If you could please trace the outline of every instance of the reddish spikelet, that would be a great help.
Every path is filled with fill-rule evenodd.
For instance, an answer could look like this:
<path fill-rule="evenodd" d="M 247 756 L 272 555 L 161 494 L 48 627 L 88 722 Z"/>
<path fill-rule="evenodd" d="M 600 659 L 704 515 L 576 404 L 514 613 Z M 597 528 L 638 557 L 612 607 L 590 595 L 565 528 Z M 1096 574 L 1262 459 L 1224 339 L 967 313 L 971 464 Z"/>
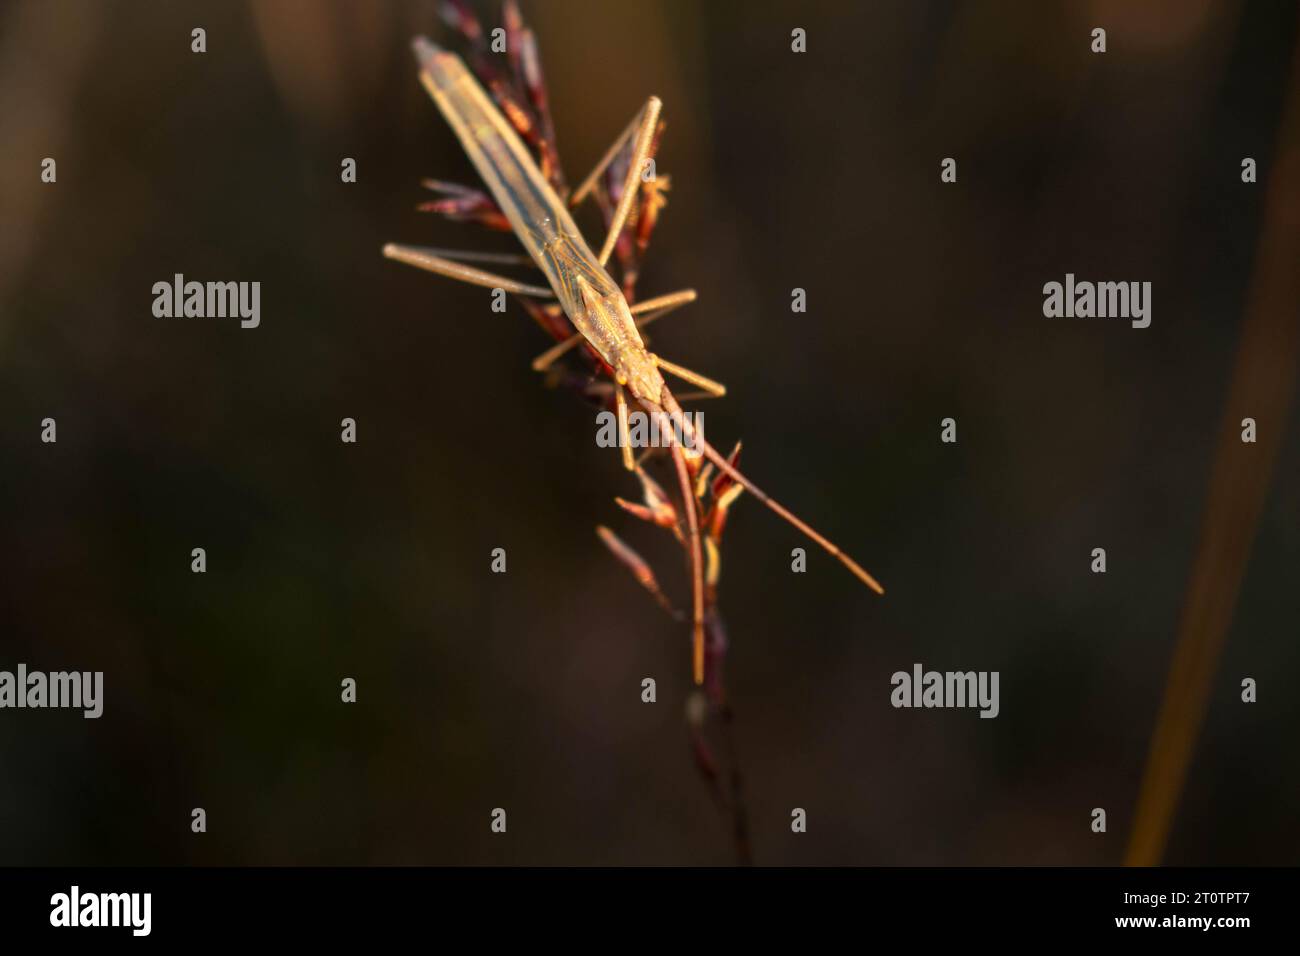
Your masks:
<path fill-rule="evenodd" d="M 493 199 L 486 193 L 474 188 L 436 179 L 425 179 L 420 183 L 426 189 L 441 194 L 444 198 L 419 204 L 416 210 L 439 214 L 453 221 L 478 223 L 488 228 L 499 231 L 510 231 L 510 224 Z"/>
<path fill-rule="evenodd" d="M 651 235 L 658 221 L 660 213 L 667 204 L 666 194 L 670 187 L 670 180 L 667 175 L 661 176 L 657 175 L 642 183 L 642 194 L 635 233 L 636 246 L 638 259 L 643 258 L 648 246 Z M 661 120 L 655 132 L 650 153 L 652 157 L 656 155 L 666 124 Z"/>
<path fill-rule="evenodd" d="M 643 505 L 628 501 L 620 497 L 615 497 L 615 503 L 625 511 L 642 520 L 652 524 L 658 524 L 658 519 L 654 510 Z"/>
<path fill-rule="evenodd" d="M 474 222 L 494 231 L 510 232 L 512 228 L 507 218 L 493 205 L 484 207 L 472 200 L 449 198 L 427 202 L 417 205 L 417 211 L 437 213 L 452 221 L 461 222 Z"/>
<path fill-rule="evenodd" d="M 676 507 L 660 485 L 651 478 L 642 466 L 637 465 L 636 473 L 642 484 L 644 502 L 654 515 L 654 522 L 661 527 L 680 532 L 680 521 Z"/>
<path fill-rule="evenodd" d="M 536 40 L 531 30 L 524 29 L 521 36 L 522 78 L 527 96 L 537 118 L 540 137 L 539 147 L 542 172 L 561 196 L 566 197 L 568 192 L 558 156 L 555 132 Z"/>
<path fill-rule="evenodd" d="M 720 472 L 713 484 L 712 493 L 715 499 L 720 497 L 732 485 L 736 482 L 725 472 Z M 738 462 L 742 444 L 739 440 L 726 460 L 733 468 L 738 466 Z"/>
<path fill-rule="evenodd" d="M 744 490 L 743 486 L 732 484 L 721 496 L 714 499 L 713 505 L 706 519 L 709 537 L 716 543 L 720 544 L 730 507 L 740 496 Z"/>
<path fill-rule="evenodd" d="M 597 526 L 597 533 L 616 558 L 628 568 L 636 579 L 670 615 L 676 617 L 680 615 L 662 592 L 655 576 L 647 562 L 633 549 L 621 540 L 615 533 L 605 526 Z"/>
<path fill-rule="evenodd" d="M 550 336 L 559 342 L 568 338 L 572 333 L 572 325 L 558 305 L 546 305 L 540 304 L 528 298 L 520 297 L 518 300 L 534 321 Z"/>
<path fill-rule="evenodd" d="M 483 32 L 477 17 L 463 0 L 443 0 L 439 10 L 442 19 L 450 28 L 457 31 L 476 47 L 483 43 Z"/>
<path fill-rule="evenodd" d="M 505 0 L 502 10 L 502 21 L 506 37 L 506 53 L 513 76 L 522 78 L 521 58 L 522 38 L 525 28 L 522 16 L 517 3 L 513 0 Z"/>

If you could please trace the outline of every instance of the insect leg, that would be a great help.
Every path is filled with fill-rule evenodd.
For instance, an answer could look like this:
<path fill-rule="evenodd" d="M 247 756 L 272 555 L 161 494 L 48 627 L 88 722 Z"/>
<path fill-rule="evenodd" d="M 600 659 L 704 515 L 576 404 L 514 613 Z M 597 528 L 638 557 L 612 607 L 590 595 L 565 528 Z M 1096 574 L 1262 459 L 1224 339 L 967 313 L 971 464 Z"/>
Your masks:
<path fill-rule="evenodd" d="M 663 370 L 717 397 L 723 397 L 726 393 L 725 385 L 693 371 L 652 354 L 652 360 Z"/>
<path fill-rule="evenodd" d="M 712 392 L 700 391 L 680 393 L 676 396 L 679 401 L 684 402 L 693 402 L 724 397 Z"/>
<path fill-rule="evenodd" d="M 645 300 L 630 308 L 632 315 L 642 315 L 636 322 L 637 327 L 642 328 L 682 306 L 696 300 L 695 290 L 688 289 Z M 544 371 L 558 359 L 584 340 L 582 334 L 575 334 L 553 346 L 532 361 L 532 368 L 536 371 Z"/>
<path fill-rule="evenodd" d="M 515 294 L 550 298 L 554 298 L 554 291 L 548 287 L 532 285 L 462 264 L 438 254 L 440 250 L 394 244 L 390 243 L 383 248 L 383 256 L 432 272 L 472 284 L 492 288 L 499 288 Z"/>
<path fill-rule="evenodd" d="M 423 254 L 442 257 L 460 262 L 479 262 L 509 265 L 528 266 L 537 271 L 537 266 L 531 258 L 523 254 L 467 250 L 438 249 L 420 246 L 419 251 Z"/>
<path fill-rule="evenodd" d="M 629 471 L 634 471 L 636 466 L 631 445 L 628 423 L 628 410 L 625 392 L 622 386 L 615 382 L 615 396 L 618 419 L 618 438 L 622 453 L 624 467 Z"/>
<path fill-rule="evenodd" d="M 633 202 L 639 192 L 638 186 L 642 173 L 642 168 L 650 151 L 663 102 L 653 96 L 648 99 L 644 109 L 640 126 L 635 137 L 633 152 L 619 202 L 615 210 L 605 242 L 598 256 L 598 261 L 602 267 L 606 265 L 625 223 Z"/>
<path fill-rule="evenodd" d="M 695 301 L 698 294 L 691 288 L 643 300 L 631 306 L 629 310 L 633 316 L 648 312 L 655 313 L 655 317 L 666 314 L 675 309 Z"/>
<path fill-rule="evenodd" d="M 570 207 L 576 207 L 589 195 L 601 176 L 637 130 L 642 118 L 652 102 L 657 102 L 653 96 L 613 143 L 587 176 L 569 198 Z"/>

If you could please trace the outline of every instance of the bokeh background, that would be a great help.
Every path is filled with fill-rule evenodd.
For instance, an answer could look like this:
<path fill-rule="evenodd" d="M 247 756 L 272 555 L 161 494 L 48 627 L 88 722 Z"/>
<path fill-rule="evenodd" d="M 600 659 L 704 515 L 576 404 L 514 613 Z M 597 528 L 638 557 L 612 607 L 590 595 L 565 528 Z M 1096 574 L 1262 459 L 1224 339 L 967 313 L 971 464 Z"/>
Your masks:
<path fill-rule="evenodd" d="M 655 563 L 668 591 L 684 602 L 688 585 L 670 539 L 618 512 L 611 498 L 637 492 L 615 454 L 595 447 L 590 412 L 528 369 L 547 342 L 518 307 L 493 315 L 487 294 L 381 259 L 384 241 L 510 250 L 511 240 L 414 212 L 422 176 L 477 181 L 417 80 L 407 41 L 417 31 L 452 41 L 432 2 L 11 0 L 0 11 L 0 668 L 104 670 L 106 715 L 0 711 L 0 863 L 730 864 L 732 840 L 690 757 L 683 711 L 691 688 L 687 634 L 657 609 L 592 533 L 606 522 Z M 663 98 L 668 126 L 657 165 L 673 184 L 640 287 L 644 295 L 695 286 L 701 301 L 659 325 L 655 349 L 728 383 L 731 395 L 704 408 L 714 443 L 743 438 L 748 473 L 857 556 L 889 589 L 878 599 L 814 549 L 806 575 L 788 570 L 797 533 L 743 498 L 729 525 L 721 601 L 731 639 L 728 676 L 757 862 L 773 864 L 1115 864 L 1122 860 L 1207 513 L 1211 470 L 1246 316 L 1267 221 L 1271 172 L 1282 166 L 1297 33 L 1296 6 L 1221 2 L 809 3 L 566 0 L 522 5 L 539 39 L 569 178 L 582 176 L 652 91 Z M 1300 448 L 1283 400 L 1257 413 L 1276 450 L 1240 589 L 1163 859 L 1177 864 L 1298 863 Z M 891 709 L 889 674 L 912 666 L 1001 671 L 1001 715 Z M 175 274 L 262 283 L 262 324 L 152 317 L 152 284 Z M 1043 318 L 1041 285 L 1064 277 L 1153 282 L 1153 324 Z M 508 836 L 488 832 L 491 808 L 508 809 Z M 939 160 L 958 158 L 958 184 L 939 183 Z M 940 444 L 939 420 L 957 418 L 959 444 Z M 359 421 L 358 445 L 338 441 L 343 416 Z M 1260 184 L 1240 182 L 1243 156 L 1259 160 Z M 492 548 L 508 549 L 508 574 L 488 573 Z M 1242 677 L 1259 680 L 1259 703 L 1239 702 Z M 1109 53 L 1089 53 L 1092 27 L 1107 28 Z M 1089 573 L 1091 548 L 1107 548 L 1109 572 Z M 790 808 L 808 809 L 808 833 L 790 833 Z M 358 704 L 339 702 L 342 677 L 359 681 Z M 359 183 L 340 183 L 341 158 L 357 158 Z M 44 156 L 58 159 L 57 185 L 38 181 Z M 45 416 L 58 419 L 57 445 L 38 441 Z M 808 30 L 808 53 L 790 53 L 791 28 Z M 808 290 L 808 313 L 790 313 L 791 288 Z M 1090 832 L 1092 807 L 1108 809 L 1108 833 Z M 194 806 L 207 809 L 209 833 L 189 832 Z M 645 676 L 658 679 L 659 703 L 640 703 Z M 193 27 L 207 29 L 208 53 L 189 52 Z M 208 573 L 188 570 L 196 546 L 207 548 Z M 1295 301 L 1268 321 L 1295 325 Z"/>

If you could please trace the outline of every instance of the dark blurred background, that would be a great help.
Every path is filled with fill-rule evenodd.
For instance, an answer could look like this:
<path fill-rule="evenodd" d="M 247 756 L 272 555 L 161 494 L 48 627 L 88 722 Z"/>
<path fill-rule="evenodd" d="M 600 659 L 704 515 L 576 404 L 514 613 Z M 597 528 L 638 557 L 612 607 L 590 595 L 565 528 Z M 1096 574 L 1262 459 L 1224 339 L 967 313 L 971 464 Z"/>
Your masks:
<path fill-rule="evenodd" d="M 548 344 L 519 308 L 491 314 L 486 293 L 381 259 L 384 241 L 510 250 L 513 240 L 415 212 L 423 176 L 478 182 L 417 80 L 407 41 L 418 31 L 455 45 L 432 3 L 9 1 L 0 10 L 0 541 L 0 668 L 104 670 L 106 714 L 0 711 L 0 863 L 308 863 L 729 864 L 731 837 L 692 764 L 683 712 L 691 687 L 687 635 L 657 609 L 592 533 L 608 523 L 652 560 L 675 599 L 689 598 L 672 540 L 620 513 L 611 499 L 637 490 L 573 396 L 546 389 L 527 363 Z M 757 862 L 777 864 L 1114 864 L 1121 862 L 1205 515 L 1207 486 L 1258 247 L 1295 51 L 1297 8 L 1290 3 L 721 3 L 566 0 L 522 5 L 539 39 L 568 175 L 580 179 L 651 92 L 663 97 L 668 126 L 657 165 L 673 185 L 640 286 L 643 296 L 694 286 L 701 300 L 657 328 L 655 349 L 730 385 L 730 396 L 704 407 L 713 443 L 744 439 L 748 474 L 859 557 L 889 588 L 877 599 L 815 549 L 803 576 L 788 569 L 798 535 L 749 499 L 732 510 L 720 597 L 732 643 L 727 667 Z M 1183 864 L 1300 863 L 1296 760 L 1300 529 L 1297 428 L 1266 414 L 1260 428 L 1286 431 L 1164 860 Z M 890 674 L 912 666 L 1001 671 L 1001 715 L 890 708 Z M 263 283 L 260 329 L 221 319 L 154 319 L 151 286 L 176 274 Z M 1064 277 L 1153 282 L 1153 323 L 1043 318 L 1041 285 Z M 509 835 L 488 832 L 491 808 L 508 809 Z M 940 419 L 957 419 L 959 444 L 939 443 Z M 492 548 L 508 549 L 508 574 L 488 573 Z M 1260 184 L 1241 183 L 1242 157 L 1258 159 Z M 1239 702 L 1244 676 L 1260 681 L 1258 704 Z M 790 808 L 808 809 L 808 833 L 790 833 Z M 1092 27 L 1107 28 L 1109 53 L 1089 52 Z M 343 416 L 358 420 L 358 444 L 338 441 Z M 1107 548 L 1109 573 L 1089 573 L 1092 548 Z M 340 183 L 341 158 L 357 158 L 359 182 Z M 43 157 L 57 158 L 57 185 L 38 181 Z M 208 573 L 190 573 L 191 548 L 207 548 Z M 358 680 L 358 704 L 339 702 L 342 678 Z M 1091 808 L 1108 809 L 1108 833 L 1090 832 Z M 790 313 L 791 288 L 807 289 L 808 313 Z M 958 158 L 958 184 L 938 180 L 946 156 Z M 39 442 L 44 417 L 57 418 L 58 444 Z M 645 676 L 658 679 L 658 704 L 639 701 Z M 207 809 L 209 833 L 189 832 L 195 806 Z M 790 53 L 792 28 L 807 30 L 808 53 Z M 209 52 L 190 53 L 190 29 L 202 26 Z"/>

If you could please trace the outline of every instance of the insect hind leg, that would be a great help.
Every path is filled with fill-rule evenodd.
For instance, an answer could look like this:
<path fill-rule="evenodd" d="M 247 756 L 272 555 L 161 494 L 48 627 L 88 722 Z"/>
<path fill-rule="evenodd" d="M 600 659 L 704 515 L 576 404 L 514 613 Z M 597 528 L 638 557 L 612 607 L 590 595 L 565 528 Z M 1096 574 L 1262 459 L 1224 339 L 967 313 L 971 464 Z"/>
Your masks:
<path fill-rule="evenodd" d="M 668 361 L 659 356 L 651 354 L 652 359 L 658 367 L 664 371 L 705 391 L 714 397 L 725 397 L 727 387 L 723 384 L 684 367 Z"/>
<path fill-rule="evenodd" d="M 389 243 L 383 247 L 383 255 L 388 258 L 470 284 L 491 288 L 499 288 L 514 294 L 552 299 L 556 293 L 548 287 L 533 285 L 475 268 L 448 257 L 449 251 Z M 463 258 L 481 257 L 493 254 L 475 253 L 462 253 Z"/>

